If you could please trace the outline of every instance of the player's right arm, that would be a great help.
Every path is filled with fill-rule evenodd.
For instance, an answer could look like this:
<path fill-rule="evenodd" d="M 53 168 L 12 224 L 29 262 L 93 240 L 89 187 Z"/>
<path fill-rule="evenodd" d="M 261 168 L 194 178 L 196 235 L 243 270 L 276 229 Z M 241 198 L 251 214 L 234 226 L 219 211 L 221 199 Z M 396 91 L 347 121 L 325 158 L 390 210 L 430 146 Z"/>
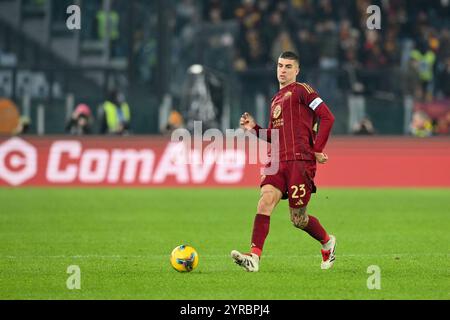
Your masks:
<path fill-rule="evenodd" d="M 250 130 L 254 130 L 257 137 L 260 137 L 260 130 L 264 129 L 257 125 L 254 119 L 249 113 L 245 112 L 241 117 L 240 120 L 240 124 L 241 128 L 247 131 Z M 267 130 L 267 142 L 271 142 L 271 132 L 270 128 L 264 130 Z"/>

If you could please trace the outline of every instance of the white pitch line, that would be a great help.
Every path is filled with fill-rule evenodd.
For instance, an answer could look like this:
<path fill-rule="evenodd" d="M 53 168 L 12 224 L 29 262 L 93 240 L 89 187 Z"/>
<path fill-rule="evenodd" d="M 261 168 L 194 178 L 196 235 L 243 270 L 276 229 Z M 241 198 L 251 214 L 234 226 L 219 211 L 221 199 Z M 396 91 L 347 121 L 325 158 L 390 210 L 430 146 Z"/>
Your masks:
<path fill-rule="evenodd" d="M 70 259 L 129 259 L 127 258 L 134 259 L 167 258 L 171 255 L 165 255 L 76 255 L 72 256 L 64 255 L 51 255 L 47 256 L 43 255 L 36 255 L 14 256 L 10 255 L 0 256 L 0 259 Z M 435 256 L 441 256 L 450 257 L 450 253 L 445 254 L 437 253 L 405 253 L 383 254 L 339 254 L 338 252 L 337 257 L 352 258 L 379 257 L 390 257 L 394 258 L 399 257 L 412 257 Z M 292 259 L 303 258 L 312 258 L 321 257 L 318 253 L 317 255 L 292 255 L 288 256 L 284 255 L 265 255 L 265 258 L 288 258 Z M 228 254 L 220 255 L 200 255 L 203 258 L 221 258 L 228 257 Z"/>

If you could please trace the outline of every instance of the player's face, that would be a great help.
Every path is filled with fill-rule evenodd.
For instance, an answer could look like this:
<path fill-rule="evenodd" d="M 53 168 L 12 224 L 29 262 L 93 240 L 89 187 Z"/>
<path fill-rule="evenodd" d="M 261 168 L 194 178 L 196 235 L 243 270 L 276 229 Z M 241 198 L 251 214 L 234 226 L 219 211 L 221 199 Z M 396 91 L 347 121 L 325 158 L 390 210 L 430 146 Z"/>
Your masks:
<path fill-rule="evenodd" d="M 277 77 L 281 87 L 288 85 L 296 80 L 296 76 L 297 76 L 299 72 L 299 68 L 298 63 L 294 60 L 279 58 L 278 61 L 277 73 Z"/>

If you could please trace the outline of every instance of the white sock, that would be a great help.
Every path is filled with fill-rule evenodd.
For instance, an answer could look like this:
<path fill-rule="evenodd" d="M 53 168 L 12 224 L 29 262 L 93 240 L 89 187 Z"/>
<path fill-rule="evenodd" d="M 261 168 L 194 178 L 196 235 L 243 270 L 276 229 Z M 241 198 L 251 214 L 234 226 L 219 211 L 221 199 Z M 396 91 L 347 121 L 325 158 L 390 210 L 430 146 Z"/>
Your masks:
<path fill-rule="evenodd" d="M 330 240 L 326 243 L 322 245 L 322 249 L 325 250 L 331 250 L 332 246 L 332 243 L 331 238 L 330 236 Z"/>

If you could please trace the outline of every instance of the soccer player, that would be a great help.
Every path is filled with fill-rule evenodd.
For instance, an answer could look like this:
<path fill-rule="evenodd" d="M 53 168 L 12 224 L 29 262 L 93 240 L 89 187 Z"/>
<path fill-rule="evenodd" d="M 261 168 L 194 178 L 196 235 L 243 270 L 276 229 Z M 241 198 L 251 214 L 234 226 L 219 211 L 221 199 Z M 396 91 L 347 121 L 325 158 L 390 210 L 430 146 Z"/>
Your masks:
<path fill-rule="evenodd" d="M 278 59 L 277 76 L 279 83 L 279 91 L 271 100 L 271 116 L 267 133 L 267 141 L 273 143 L 278 141 L 271 141 L 271 133 L 274 129 L 278 129 L 279 170 L 276 174 L 262 176 L 260 199 L 257 208 L 257 213 L 254 221 L 250 253 L 242 253 L 233 249 L 231 256 L 234 261 L 248 271 L 255 272 L 259 270 L 259 265 L 264 243 L 269 231 L 270 217 L 274 209 L 281 199 L 289 199 L 289 206 L 291 220 L 294 226 L 304 231 L 321 243 L 322 262 L 321 269 L 328 269 L 332 267 L 335 257 L 336 238 L 326 232 L 317 218 L 307 213 L 307 206 L 311 196 L 316 190 L 314 179 L 316 168 L 316 162 L 323 164 L 327 163 L 328 157 L 323 151 L 329 137 L 334 121 L 334 116 L 312 87 L 305 83 L 295 82 L 300 70 L 298 57 L 295 53 L 287 51 L 282 53 Z M 250 130 L 258 136 L 262 128 L 257 125 L 253 117 L 248 113 L 244 113 L 240 119 L 240 126 L 246 130 Z M 277 161 L 272 154 L 271 161 Z"/>

